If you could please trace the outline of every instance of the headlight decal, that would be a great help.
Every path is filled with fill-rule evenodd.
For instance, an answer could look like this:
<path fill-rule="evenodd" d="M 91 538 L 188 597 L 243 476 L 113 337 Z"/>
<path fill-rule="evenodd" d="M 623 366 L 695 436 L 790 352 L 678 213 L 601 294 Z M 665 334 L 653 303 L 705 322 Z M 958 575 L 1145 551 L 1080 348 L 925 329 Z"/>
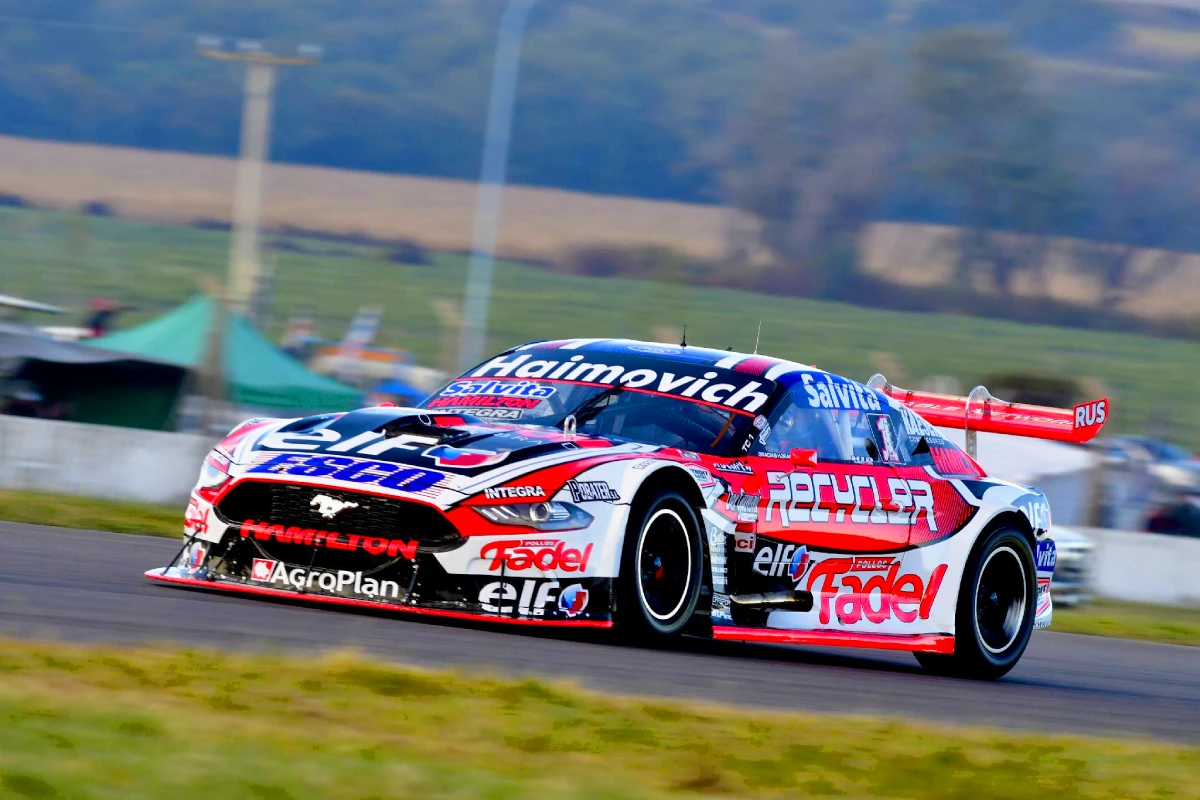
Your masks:
<path fill-rule="evenodd" d="M 581 508 L 571 503 L 551 501 L 545 502 L 479 506 L 473 508 L 476 512 L 494 524 L 518 526 L 543 531 L 557 531 L 583 529 L 589 526 L 594 518 Z"/>

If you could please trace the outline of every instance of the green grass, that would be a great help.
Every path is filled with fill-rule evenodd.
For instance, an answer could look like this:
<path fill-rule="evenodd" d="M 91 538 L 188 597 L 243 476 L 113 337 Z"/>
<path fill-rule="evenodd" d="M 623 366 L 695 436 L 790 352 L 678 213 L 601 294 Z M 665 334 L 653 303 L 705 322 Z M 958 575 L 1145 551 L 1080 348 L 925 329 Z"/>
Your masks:
<path fill-rule="evenodd" d="M 0 519 L 25 523 L 172 537 L 182 537 L 183 508 L 140 503 L 106 501 L 68 495 L 23 491 L 0 491 Z"/>
<path fill-rule="evenodd" d="M 1052 629 L 1056 631 L 1195 646 L 1200 646 L 1200 609 L 1107 600 L 1096 600 L 1080 608 L 1074 609 L 1055 608 Z"/>
<path fill-rule="evenodd" d="M 841 304 L 712 288 L 556 275 L 535 267 L 500 262 L 497 267 L 488 344 L 490 351 L 535 338 L 614 336 L 649 338 L 657 326 L 687 327 L 690 343 L 751 350 L 758 321 L 762 320 L 761 352 L 811 363 L 863 381 L 886 363 L 890 378 L 903 385 L 916 385 L 930 375 L 953 375 L 965 391 L 990 374 L 1019 370 L 1083 378 L 1092 392 L 1109 394 L 1114 401 L 1113 430 L 1136 431 L 1154 422 L 1181 443 L 1200 448 L 1200 343 L 1127 334 L 1028 325 L 956 315 L 889 312 Z M 0 208 L 0 283 L 7 291 L 51 302 L 76 302 L 96 294 L 136 303 L 141 311 L 125 320 L 130 323 L 164 311 L 196 292 L 203 279 L 223 276 L 228 258 L 226 233 L 58 213 Z M 435 300 L 461 301 L 465 272 L 464 258 L 440 254 L 426 267 L 387 262 L 380 248 L 291 239 L 314 253 L 277 252 L 273 336 L 293 312 L 306 308 L 317 313 L 319 334 L 338 339 L 361 304 L 380 304 L 386 307 L 379 341 L 411 350 L 423 364 L 434 364 L 443 350 L 442 333 L 432 307 Z"/>
<path fill-rule="evenodd" d="M 1156 742 L 991 731 L 872 719 L 738 710 L 668 701 L 606 698 L 565 685 L 390 667 L 348 653 L 290 658 L 171 650 L 82 648 L 0 640 L 0 794 L 20 797 L 171 798 L 501 798 L 524 797 L 647 798 L 719 796 L 747 798 L 843 797 L 996 799 L 1045 798 L 1200 798 L 1200 749 Z"/>

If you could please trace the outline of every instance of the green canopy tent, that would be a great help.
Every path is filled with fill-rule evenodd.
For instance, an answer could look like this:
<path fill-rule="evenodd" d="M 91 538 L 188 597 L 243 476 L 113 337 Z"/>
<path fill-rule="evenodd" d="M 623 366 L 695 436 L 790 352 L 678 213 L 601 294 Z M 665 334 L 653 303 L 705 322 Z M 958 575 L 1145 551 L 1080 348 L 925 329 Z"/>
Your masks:
<path fill-rule="evenodd" d="M 258 408 L 309 411 L 342 410 L 360 405 L 362 394 L 360 390 L 313 373 L 269 342 L 243 316 L 223 313 L 213 298 L 201 294 L 171 312 L 134 328 L 104 336 L 87 343 L 109 350 L 140 355 L 182 366 L 197 374 L 205 368 L 210 342 L 215 342 L 214 327 L 225 319 L 219 354 L 227 401 Z"/>
<path fill-rule="evenodd" d="M 175 364 L 145 357 L 53 340 L 43 332 L 29 326 L 0 322 L 0 383 L 4 394 L 22 382 L 30 383 L 60 418 L 96 424 L 159 429 L 166 427 L 189 371 Z"/>

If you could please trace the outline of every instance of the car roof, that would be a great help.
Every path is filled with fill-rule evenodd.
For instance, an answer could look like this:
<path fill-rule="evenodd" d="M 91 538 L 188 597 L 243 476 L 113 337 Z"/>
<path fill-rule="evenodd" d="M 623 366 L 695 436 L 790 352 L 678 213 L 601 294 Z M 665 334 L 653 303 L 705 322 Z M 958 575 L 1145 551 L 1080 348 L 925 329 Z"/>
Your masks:
<path fill-rule="evenodd" d="M 597 339 L 584 338 L 528 342 L 505 352 L 548 350 L 562 350 L 589 353 L 613 353 L 631 356 L 643 356 L 650 355 L 682 363 L 689 363 L 721 369 L 729 369 L 775 381 L 793 372 L 824 372 L 816 367 L 760 354 L 751 354 L 686 345 L 615 338 Z"/>

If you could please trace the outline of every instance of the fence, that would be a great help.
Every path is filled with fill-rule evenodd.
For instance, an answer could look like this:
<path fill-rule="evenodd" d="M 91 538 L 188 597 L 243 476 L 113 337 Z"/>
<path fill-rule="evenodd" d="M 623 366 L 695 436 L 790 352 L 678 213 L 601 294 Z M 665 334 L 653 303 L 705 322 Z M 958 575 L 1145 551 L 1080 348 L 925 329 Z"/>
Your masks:
<path fill-rule="evenodd" d="M 210 437 L 105 426 L 24 418 L 0 415 L 0 488 L 54 492 L 107 499 L 183 505 L 197 477 L 202 460 L 213 443 Z"/>
<path fill-rule="evenodd" d="M 1200 607 L 1200 581 L 1196 578 L 1200 569 L 1200 539 L 1138 532 L 1128 532 L 1093 528 L 1079 529 L 1093 540 L 1095 548 L 1090 566 L 1089 583 L 1096 596 L 1133 601 Z"/>

